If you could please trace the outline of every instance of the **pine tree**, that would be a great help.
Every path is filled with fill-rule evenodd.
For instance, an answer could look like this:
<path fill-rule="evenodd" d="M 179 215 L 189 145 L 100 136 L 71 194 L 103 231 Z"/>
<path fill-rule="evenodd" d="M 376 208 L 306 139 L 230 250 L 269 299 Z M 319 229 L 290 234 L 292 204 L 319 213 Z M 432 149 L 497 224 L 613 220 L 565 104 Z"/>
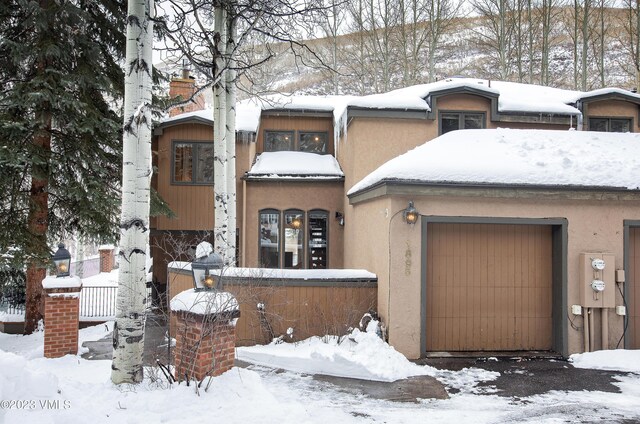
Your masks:
<path fill-rule="evenodd" d="M 49 245 L 71 233 L 104 240 L 115 240 L 119 199 L 121 118 L 114 108 L 123 93 L 123 72 L 118 64 L 124 52 L 126 7 L 125 0 L 106 0 L 98 2 L 90 0 L 3 0 L 0 4 L 0 159 L 0 190 L 3 194 L 0 203 L 0 253 L 11 252 L 15 266 L 27 265 L 27 308 L 24 332 L 32 332 L 40 317 L 39 309 L 41 285 L 50 256 Z"/>

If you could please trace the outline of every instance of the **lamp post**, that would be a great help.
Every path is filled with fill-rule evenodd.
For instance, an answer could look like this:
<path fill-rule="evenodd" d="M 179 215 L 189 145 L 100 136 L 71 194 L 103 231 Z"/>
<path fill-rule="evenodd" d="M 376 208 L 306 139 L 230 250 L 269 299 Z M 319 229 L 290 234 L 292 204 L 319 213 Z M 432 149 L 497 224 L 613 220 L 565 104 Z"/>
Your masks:
<path fill-rule="evenodd" d="M 53 256 L 52 259 L 56 267 L 56 277 L 68 277 L 70 274 L 70 266 L 71 256 L 69 251 L 65 247 L 63 243 L 58 243 L 58 249 Z"/>
<path fill-rule="evenodd" d="M 213 252 L 196 259 L 191 264 L 194 286 L 194 291 L 215 290 L 218 288 L 216 278 L 210 274 L 210 269 L 220 269 L 223 265 L 222 257 L 218 254 Z"/>

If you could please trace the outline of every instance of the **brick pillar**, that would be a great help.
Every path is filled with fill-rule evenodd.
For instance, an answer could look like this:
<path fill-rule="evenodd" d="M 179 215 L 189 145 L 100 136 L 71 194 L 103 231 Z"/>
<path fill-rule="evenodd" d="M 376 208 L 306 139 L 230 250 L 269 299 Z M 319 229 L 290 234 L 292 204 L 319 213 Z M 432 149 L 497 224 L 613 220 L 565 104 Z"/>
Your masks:
<path fill-rule="evenodd" d="M 99 247 L 100 263 L 100 272 L 110 272 L 113 270 L 114 260 L 113 256 L 114 246 L 112 245 L 104 245 Z"/>
<path fill-rule="evenodd" d="M 46 295 L 45 299 L 44 316 L 45 323 L 44 346 L 44 356 L 48 358 L 55 358 L 69 354 L 76 355 L 78 351 L 79 307 L 79 296 L 81 288 L 81 280 L 76 277 L 66 277 L 58 278 L 50 276 L 44 279 L 42 284 Z"/>
<path fill-rule="evenodd" d="M 171 302 L 172 313 L 176 318 L 176 344 L 174 351 L 175 376 L 178 381 L 193 380 L 201 381 L 205 376 L 218 376 L 231 369 L 234 365 L 235 354 L 236 320 L 240 315 L 235 298 L 231 297 L 233 304 L 231 308 L 224 306 L 220 312 L 208 307 L 203 310 L 199 306 L 207 302 L 200 298 L 194 307 L 176 308 L 176 299 L 185 293 L 191 292 L 197 295 L 203 292 L 195 292 L 191 289 L 176 296 Z M 209 304 L 215 304 L 214 300 Z"/>

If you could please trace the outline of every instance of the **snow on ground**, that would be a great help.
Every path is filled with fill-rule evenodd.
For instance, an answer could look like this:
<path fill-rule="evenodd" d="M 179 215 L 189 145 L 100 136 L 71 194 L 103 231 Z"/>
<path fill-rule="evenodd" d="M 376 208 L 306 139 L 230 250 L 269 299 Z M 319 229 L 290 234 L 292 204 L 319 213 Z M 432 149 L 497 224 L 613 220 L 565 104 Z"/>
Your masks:
<path fill-rule="evenodd" d="M 362 332 L 356 329 L 351 335 L 339 341 L 337 337 L 313 337 L 295 344 L 287 343 L 271 344 L 264 346 L 241 347 L 236 350 L 238 359 L 255 364 L 284 369 L 297 372 L 363 379 L 378 381 L 392 381 L 418 375 L 435 375 L 438 370 L 427 366 L 419 366 L 408 361 L 405 357 L 383 341 L 374 332 Z"/>
<path fill-rule="evenodd" d="M 236 424 L 253 422 L 287 424 L 336 422 L 343 424 L 362 423 L 530 423 L 607 422 L 634 422 L 640 418 L 640 375 L 617 376 L 621 393 L 551 391 L 544 394 L 521 399 L 492 394 L 490 388 L 476 388 L 479 381 L 492 381 L 498 374 L 472 368 L 459 371 L 440 371 L 412 364 L 379 340 L 374 342 L 373 334 L 356 332 L 353 340 L 341 347 L 334 341 L 322 344 L 320 340 L 309 340 L 296 344 L 267 346 L 262 350 L 283 361 L 293 356 L 315 356 L 328 369 L 336 362 L 332 360 L 340 349 L 352 351 L 351 356 L 344 352 L 341 359 L 364 365 L 367 370 L 384 369 L 384 375 L 431 374 L 455 389 L 446 400 L 427 399 L 412 404 L 375 399 L 359 393 L 346 391 L 326 380 L 316 379 L 306 370 L 301 373 L 276 370 L 272 367 L 253 366 L 248 369 L 235 368 L 212 380 L 207 392 L 202 386 L 198 396 L 193 385 L 188 387 L 184 384 L 169 387 L 150 377 L 154 374 L 147 369 L 145 381 L 141 385 L 115 387 L 110 382 L 110 361 L 99 360 L 91 361 L 72 355 L 54 359 L 42 358 L 42 333 L 26 336 L 0 335 L 0 423 L 13 424 L 57 423 L 62 424 L 91 423 L 209 423 L 213 421 Z M 616 351 L 607 351 L 602 360 L 609 363 L 618 356 L 625 367 L 638 362 L 637 357 Z M 80 340 L 99 339 L 108 333 L 105 325 L 81 330 Z M 356 339 L 362 347 L 353 346 Z M 374 364 L 372 357 L 383 364 Z M 299 348 L 303 353 L 292 353 Z"/>
<path fill-rule="evenodd" d="M 640 350 L 626 350 L 621 349 L 613 350 L 597 351 L 571 355 L 569 359 L 573 364 L 574 367 L 615 371 L 632 372 L 640 374 Z"/>

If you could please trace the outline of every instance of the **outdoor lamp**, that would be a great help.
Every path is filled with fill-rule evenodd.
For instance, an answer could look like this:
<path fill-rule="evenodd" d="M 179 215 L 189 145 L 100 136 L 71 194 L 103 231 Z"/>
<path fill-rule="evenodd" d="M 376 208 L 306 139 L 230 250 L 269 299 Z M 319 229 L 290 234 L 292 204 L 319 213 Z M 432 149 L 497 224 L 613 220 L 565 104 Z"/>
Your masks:
<path fill-rule="evenodd" d="M 56 277 L 68 277 L 70 274 L 70 266 L 71 256 L 69 251 L 65 247 L 63 243 L 58 243 L 58 249 L 53 256 L 52 259 L 56 267 Z"/>
<path fill-rule="evenodd" d="M 222 268 L 223 262 L 222 257 L 216 253 L 210 253 L 209 255 L 198 258 L 193 261 L 191 265 L 194 283 L 194 287 L 195 291 L 208 290 L 215 290 L 216 288 L 217 282 L 214 276 L 210 274 L 210 269 L 218 269 Z"/>
<path fill-rule="evenodd" d="M 414 207 L 413 202 L 414 201 L 409 201 L 407 208 L 403 211 L 403 217 L 406 223 L 409 224 L 415 224 L 417 221 L 420 215 L 416 208 Z"/>

